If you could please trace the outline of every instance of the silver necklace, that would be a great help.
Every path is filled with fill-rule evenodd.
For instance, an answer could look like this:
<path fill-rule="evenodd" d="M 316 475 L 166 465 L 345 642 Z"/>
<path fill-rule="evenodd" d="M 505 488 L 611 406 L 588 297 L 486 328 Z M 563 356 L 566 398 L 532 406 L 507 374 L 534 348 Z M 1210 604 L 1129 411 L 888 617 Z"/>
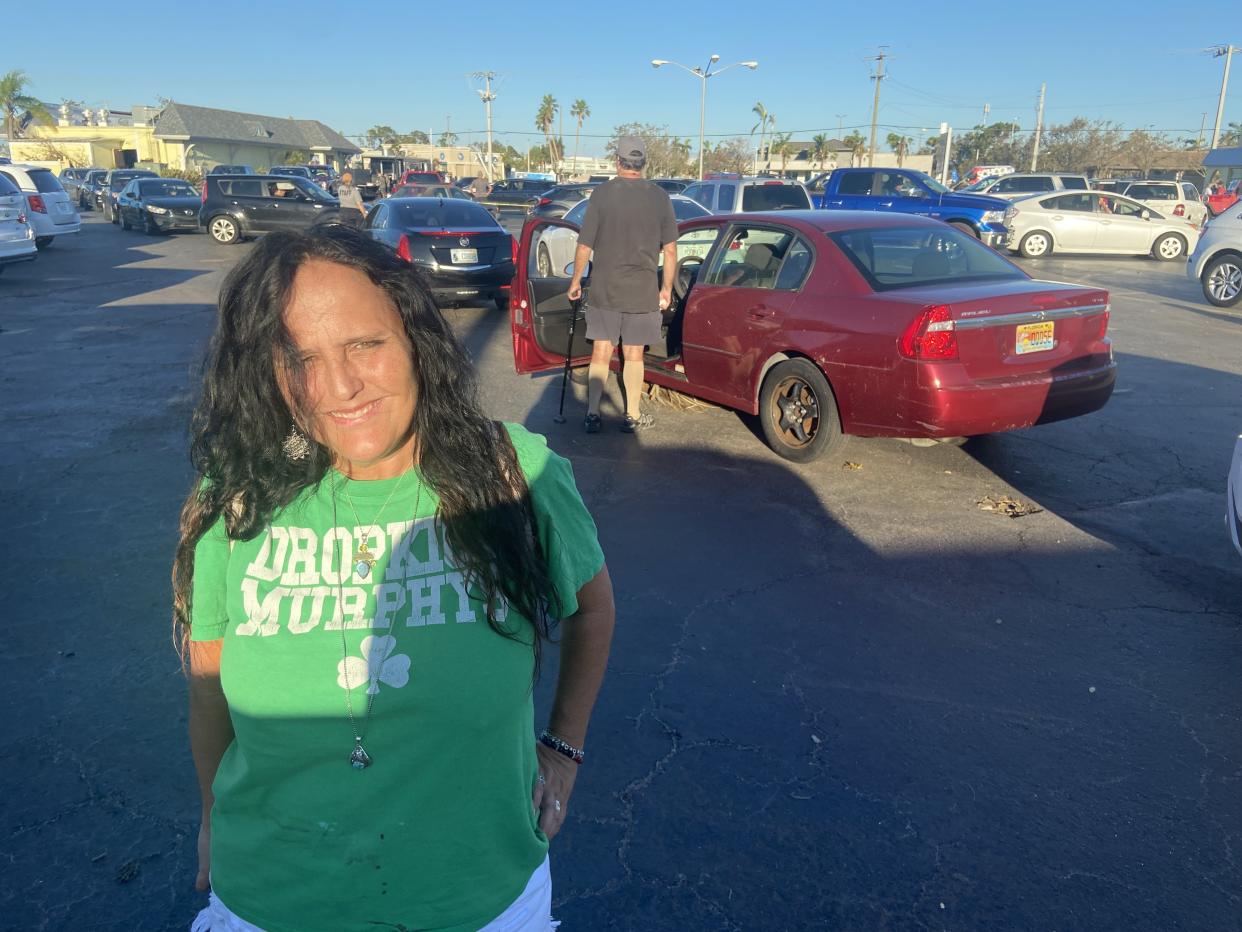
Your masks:
<path fill-rule="evenodd" d="M 372 765 L 373 760 L 362 744 L 368 726 L 375 698 L 379 691 L 368 693 L 368 699 L 363 721 L 364 727 L 360 728 L 352 704 L 352 686 L 347 677 L 345 693 L 347 712 L 355 744 L 349 756 L 349 763 L 355 770 L 363 770 Z M 343 663 L 347 663 L 349 654 L 345 630 L 343 606 L 343 588 L 338 575 L 337 591 L 338 599 L 338 610 L 341 614 L 341 635 Z M 376 561 L 365 549 L 365 539 L 362 550 L 366 558 L 364 563 L 355 562 L 354 569 L 358 571 L 360 565 L 366 567 L 366 572 L 358 572 L 365 579 Z M 422 485 L 420 481 L 417 489 L 412 518 L 417 521 L 421 497 Z M 333 488 L 332 500 L 333 520 L 333 528 L 337 526 L 337 514 L 335 488 Z M 395 485 L 380 514 L 391 501 L 396 489 Z M 367 662 L 369 667 L 369 658 L 362 658 Z M 405 478 L 403 473 L 398 483 Z M 351 511 L 354 505 L 350 499 Z M 348 491 L 344 490 L 348 501 Z M 355 518 L 357 522 L 357 514 L 355 509 Z"/>
<path fill-rule="evenodd" d="M 369 550 L 368 542 L 371 533 L 364 533 L 361 541 L 354 553 L 353 566 L 354 572 L 362 579 L 368 578 L 377 560 Z M 376 517 L 373 523 L 365 526 L 361 522 L 347 487 L 342 486 L 346 498 L 354 515 L 359 530 L 366 531 L 373 529 L 378 536 L 383 516 L 395 493 L 404 480 L 406 473 L 402 473 Z"/>

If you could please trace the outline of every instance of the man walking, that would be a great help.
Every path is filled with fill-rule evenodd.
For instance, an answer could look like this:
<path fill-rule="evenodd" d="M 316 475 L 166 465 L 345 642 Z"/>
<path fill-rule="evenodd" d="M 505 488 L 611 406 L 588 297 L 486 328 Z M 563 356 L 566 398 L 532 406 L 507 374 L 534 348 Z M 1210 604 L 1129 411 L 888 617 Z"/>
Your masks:
<path fill-rule="evenodd" d="M 474 197 L 476 201 L 482 201 L 491 193 L 492 187 L 487 177 L 481 175 L 475 177 L 471 182 L 468 189 L 469 193 Z"/>
<path fill-rule="evenodd" d="M 591 196 L 579 235 L 568 297 L 575 302 L 582 297 L 582 280 L 588 261 L 592 263 L 589 304 L 586 309 L 587 338 L 594 342 L 588 374 L 588 411 L 583 425 L 588 434 L 600 431 L 599 407 L 616 344 L 621 344 L 623 362 L 622 379 L 627 410 L 621 430 L 631 433 L 651 425 L 655 418 L 640 411 L 644 348 L 661 340 L 662 312 L 671 306 L 676 260 L 677 222 L 668 193 L 642 177 L 646 162 L 646 147 L 641 137 L 623 136 L 617 142 L 617 177 L 597 187 Z M 657 280 L 658 260 L 663 251 L 663 281 Z"/>

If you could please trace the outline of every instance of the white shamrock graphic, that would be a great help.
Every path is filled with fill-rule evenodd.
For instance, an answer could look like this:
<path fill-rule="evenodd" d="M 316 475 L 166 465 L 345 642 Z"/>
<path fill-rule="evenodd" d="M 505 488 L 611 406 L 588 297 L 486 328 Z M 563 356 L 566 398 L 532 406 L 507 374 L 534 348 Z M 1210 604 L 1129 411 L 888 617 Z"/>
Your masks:
<path fill-rule="evenodd" d="M 337 684 L 344 689 L 351 690 L 367 682 L 367 695 L 378 694 L 380 681 L 396 689 L 407 685 L 409 677 L 410 658 L 403 654 L 391 655 L 397 643 L 394 636 L 368 636 L 360 644 L 360 657 L 350 656 L 339 662 Z"/>

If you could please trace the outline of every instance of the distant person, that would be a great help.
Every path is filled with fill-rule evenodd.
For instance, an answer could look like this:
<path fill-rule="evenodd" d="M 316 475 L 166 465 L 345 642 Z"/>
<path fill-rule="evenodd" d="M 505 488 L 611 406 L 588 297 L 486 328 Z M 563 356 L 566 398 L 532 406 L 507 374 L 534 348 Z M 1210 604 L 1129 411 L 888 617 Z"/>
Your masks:
<path fill-rule="evenodd" d="M 601 430 L 600 404 L 615 347 L 620 343 L 623 357 L 622 381 L 627 411 L 621 429 L 629 434 L 652 425 L 654 417 L 641 413 L 640 402 L 643 383 L 643 355 L 645 346 L 661 342 L 662 312 L 671 306 L 676 260 L 677 221 L 668 193 L 642 176 L 648 157 L 643 139 L 624 135 L 617 142 L 617 177 L 596 187 L 589 201 L 578 241 L 568 297 L 574 302 L 582 297 L 582 281 L 588 261 L 592 262 L 589 300 L 586 310 L 588 340 L 594 341 L 588 375 L 588 410 L 583 427 L 589 434 Z M 658 260 L 663 251 L 663 281 L 657 280 Z"/>
<path fill-rule="evenodd" d="M 344 224 L 356 227 L 362 226 L 366 216 L 366 209 L 360 191 L 354 186 L 352 173 L 347 171 L 342 175 L 337 194 L 340 205 L 339 220 Z"/>
<path fill-rule="evenodd" d="M 476 176 L 471 182 L 468 189 L 470 194 L 477 200 L 483 200 L 491 193 L 492 189 L 491 184 L 486 176 Z"/>

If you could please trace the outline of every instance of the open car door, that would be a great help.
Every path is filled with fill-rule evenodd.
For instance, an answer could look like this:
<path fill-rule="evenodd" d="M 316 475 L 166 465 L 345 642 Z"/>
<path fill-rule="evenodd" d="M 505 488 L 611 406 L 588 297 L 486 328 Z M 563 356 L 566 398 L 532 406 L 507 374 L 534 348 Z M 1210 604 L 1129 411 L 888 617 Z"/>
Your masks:
<path fill-rule="evenodd" d="M 586 321 L 580 318 L 575 325 L 572 346 L 569 345 L 569 326 L 573 310 L 567 295 L 577 243 L 578 227 L 558 219 L 531 219 L 526 222 L 520 236 L 518 256 L 509 303 L 515 367 L 518 373 L 526 374 L 562 368 L 568 348 L 572 365 L 587 365 L 592 350 L 586 338 Z M 584 292 L 590 284 L 584 283 Z"/>

